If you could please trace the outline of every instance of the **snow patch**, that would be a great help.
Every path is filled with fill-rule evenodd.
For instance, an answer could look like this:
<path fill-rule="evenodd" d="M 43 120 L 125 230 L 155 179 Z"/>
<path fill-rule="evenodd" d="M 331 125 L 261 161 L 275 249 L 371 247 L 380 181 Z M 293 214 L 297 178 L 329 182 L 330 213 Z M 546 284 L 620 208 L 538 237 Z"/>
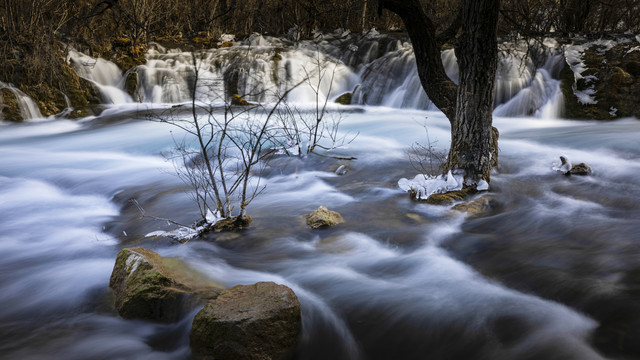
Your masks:
<path fill-rule="evenodd" d="M 420 199 L 425 200 L 433 194 L 461 190 L 463 185 L 464 179 L 463 175 L 453 175 L 450 170 L 446 175 L 432 176 L 424 174 L 418 174 L 411 180 L 403 178 L 398 181 L 398 187 L 404 191 L 408 191 L 415 194 L 416 199 Z"/>
<path fill-rule="evenodd" d="M 636 46 L 631 48 L 625 53 L 628 54 L 629 54 L 636 51 L 640 51 L 640 46 Z"/>

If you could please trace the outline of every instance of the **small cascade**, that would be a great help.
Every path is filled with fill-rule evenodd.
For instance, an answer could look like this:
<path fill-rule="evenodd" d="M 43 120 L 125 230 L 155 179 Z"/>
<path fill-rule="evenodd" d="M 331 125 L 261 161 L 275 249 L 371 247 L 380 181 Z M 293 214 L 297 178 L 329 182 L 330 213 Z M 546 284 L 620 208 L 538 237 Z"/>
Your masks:
<path fill-rule="evenodd" d="M 67 60 L 79 76 L 93 82 L 100 92 L 103 102 L 107 104 L 120 104 L 132 102 L 132 98 L 123 91 L 124 85 L 124 81 L 121 70 L 112 62 L 99 58 L 94 58 L 79 52 L 71 50 L 68 55 Z"/>
<path fill-rule="evenodd" d="M 11 84 L 5 83 L 0 81 L 0 89 L 6 89 L 12 93 L 16 99 L 22 120 L 27 120 L 41 118 L 43 117 L 38 107 L 34 101 L 30 97 L 20 90 Z M 6 99 L 2 99 L 2 95 L 0 92 L 0 107 L 4 106 Z M 0 120 L 4 120 L 1 113 L 0 111 Z"/>
<path fill-rule="evenodd" d="M 353 103 L 368 105 L 380 105 L 399 108 L 411 108 L 426 109 L 430 106 L 430 102 L 423 90 L 418 76 L 415 64 L 415 57 L 411 45 L 406 43 L 396 51 L 387 54 L 375 60 L 367 66 L 363 67 L 360 73 L 361 83 L 353 95 Z"/>
<path fill-rule="evenodd" d="M 322 53 L 320 49 L 311 47 L 283 48 L 262 37 L 252 37 L 246 44 L 225 48 L 196 52 L 196 64 L 198 68 L 199 84 L 196 90 L 196 100 L 206 102 L 223 102 L 235 93 L 249 101 L 258 102 L 272 102 L 289 89 L 288 100 L 295 102 L 316 102 L 316 95 L 323 101 L 351 90 L 358 82 L 358 78 L 349 67 Z M 144 102 L 161 103 L 177 103 L 190 101 L 193 87 L 194 74 L 192 54 L 188 52 L 174 51 L 164 52 L 160 49 L 147 52 L 147 63 L 136 68 L 139 78 L 139 91 Z"/>
<path fill-rule="evenodd" d="M 552 108 L 559 108 L 563 105 L 557 101 L 559 81 L 554 78 L 559 72 L 558 66 L 562 64 L 562 57 L 551 49 L 536 50 L 548 58 L 545 65 L 538 69 L 527 55 L 527 44 L 512 45 L 508 45 L 499 54 L 499 60 L 496 74 L 495 95 L 496 115 L 505 116 L 521 116 L 537 114 L 551 99 L 556 99 L 555 106 L 547 106 L 547 112 Z M 361 84 L 354 94 L 354 103 L 368 105 L 380 105 L 401 108 L 435 109 L 422 89 L 418 75 L 413 50 L 410 44 L 406 43 L 399 50 L 388 53 L 362 68 L 360 72 Z M 453 48 L 442 52 L 443 65 L 447 74 L 452 81 L 458 82 L 458 73 L 457 60 Z"/>
<path fill-rule="evenodd" d="M 494 111 L 494 115 L 507 117 L 522 116 L 534 116 L 546 118 L 559 118 L 561 114 L 564 102 L 560 86 L 560 81 L 554 78 L 553 74 L 558 74 L 563 65 L 563 55 L 558 52 L 549 56 L 543 66 L 535 71 L 531 82 L 520 90 L 506 102 L 497 106 Z"/>

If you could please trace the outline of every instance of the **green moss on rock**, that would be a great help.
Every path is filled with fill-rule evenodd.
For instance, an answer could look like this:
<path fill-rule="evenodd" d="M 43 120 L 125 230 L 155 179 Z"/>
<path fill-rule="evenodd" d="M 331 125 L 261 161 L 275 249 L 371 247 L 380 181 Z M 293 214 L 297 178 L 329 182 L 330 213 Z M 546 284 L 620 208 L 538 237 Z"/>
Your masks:
<path fill-rule="evenodd" d="M 290 359 L 301 332 L 301 321 L 300 304 L 294 292 L 288 287 L 270 282 L 260 282 L 253 285 L 240 285 L 223 292 L 219 297 L 211 301 L 195 316 L 190 335 L 190 342 L 193 359 L 215 359 L 219 360 L 244 359 Z"/>
<path fill-rule="evenodd" d="M 629 116 L 640 116 L 640 107 L 636 105 L 640 95 L 640 78 L 636 75 L 640 67 L 640 51 L 629 52 L 629 48 L 635 44 L 625 43 L 616 45 L 605 53 L 596 45 L 584 51 L 583 61 L 587 69 L 582 73 L 583 79 L 575 81 L 573 71 L 567 66 L 560 72 L 561 87 L 565 104 L 563 117 L 573 119 L 588 119 L 607 120 Z M 578 91 L 583 91 L 591 87 L 595 90 L 595 104 L 581 104 L 574 93 L 574 85 Z M 590 76 L 590 80 L 585 79 Z"/>
<path fill-rule="evenodd" d="M 242 230 L 248 228 L 252 222 L 252 218 L 247 215 L 243 215 L 242 217 L 238 216 L 226 219 L 223 219 L 215 223 L 213 230 L 217 232 L 236 231 Z"/>
<path fill-rule="evenodd" d="M 237 106 L 248 106 L 253 104 L 249 102 L 244 99 L 239 95 L 237 94 L 233 94 L 231 98 L 231 104 Z"/>
<path fill-rule="evenodd" d="M 466 187 L 461 190 L 454 191 L 443 193 L 438 193 L 430 195 L 424 202 L 434 205 L 448 205 L 458 201 L 461 201 L 465 199 L 469 196 L 478 192 L 475 186 L 469 186 L 471 187 Z M 415 198 L 414 196 L 411 197 Z"/>
<path fill-rule="evenodd" d="M 110 281 L 110 286 L 113 290 L 115 297 L 115 305 L 118 312 L 123 318 L 134 319 L 144 319 L 165 322 L 177 321 L 185 311 L 189 310 L 203 299 L 211 299 L 216 297 L 223 288 L 189 267 L 178 259 L 164 258 L 150 250 L 142 248 L 131 248 L 121 250 L 117 257 Z"/>
<path fill-rule="evenodd" d="M 320 206 L 314 211 L 306 216 L 306 221 L 307 225 L 314 229 L 328 227 L 340 224 L 345 222 L 342 215 L 334 211 L 329 210 L 324 206 Z"/>
<path fill-rule="evenodd" d="M 348 93 L 350 92 L 340 95 L 335 101 L 336 103 L 344 105 L 350 105 L 352 102 L 352 93 Z"/>
<path fill-rule="evenodd" d="M 18 102 L 17 98 L 13 92 L 6 88 L 2 88 L 0 91 L 0 120 L 10 121 L 15 122 L 19 122 L 23 121 Z"/>

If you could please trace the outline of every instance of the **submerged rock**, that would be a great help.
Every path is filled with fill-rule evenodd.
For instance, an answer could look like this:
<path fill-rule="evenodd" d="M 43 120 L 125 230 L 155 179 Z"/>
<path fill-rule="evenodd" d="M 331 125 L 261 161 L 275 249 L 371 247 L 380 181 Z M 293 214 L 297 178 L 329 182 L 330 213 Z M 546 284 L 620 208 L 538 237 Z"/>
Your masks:
<path fill-rule="evenodd" d="M 472 200 L 458 204 L 452 207 L 452 211 L 453 210 L 466 213 L 470 216 L 475 217 L 479 217 L 484 215 L 488 213 L 492 208 L 495 201 L 493 197 L 489 196 L 482 196 L 482 197 Z"/>
<path fill-rule="evenodd" d="M 204 275 L 192 269 L 179 259 L 162 257 L 158 254 L 148 249 L 138 247 L 125 249 L 119 252 L 110 280 L 110 286 L 114 291 L 116 309 L 122 318 L 133 319 L 144 319 L 165 322 L 170 322 L 178 320 L 184 312 L 189 310 L 202 301 L 215 298 L 224 288 L 210 280 Z"/>
<path fill-rule="evenodd" d="M 443 193 L 435 193 L 431 195 L 426 199 L 426 203 L 434 205 L 448 205 L 454 203 L 454 202 L 463 200 L 470 195 L 477 193 L 477 189 L 475 185 L 470 187 L 467 187 L 460 190 Z"/>
<path fill-rule="evenodd" d="M 592 171 L 590 167 L 584 163 L 580 163 L 576 165 L 573 165 L 571 169 L 568 174 L 573 175 L 584 176 L 591 175 Z"/>
<path fill-rule="evenodd" d="M 288 287 L 270 282 L 260 282 L 253 285 L 240 285 L 223 292 L 219 297 L 211 301 L 195 316 L 190 335 L 190 342 L 193 359 L 214 359 L 218 360 L 235 359 L 284 359 L 292 357 L 301 329 L 301 321 L 300 304 L 294 292 Z"/>
<path fill-rule="evenodd" d="M 339 224 L 344 223 L 344 219 L 338 212 L 332 211 L 328 209 L 324 206 L 320 206 L 320 207 L 311 213 L 307 215 L 306 221 L 307 225 L 314 229 L 333 226 Z"/>

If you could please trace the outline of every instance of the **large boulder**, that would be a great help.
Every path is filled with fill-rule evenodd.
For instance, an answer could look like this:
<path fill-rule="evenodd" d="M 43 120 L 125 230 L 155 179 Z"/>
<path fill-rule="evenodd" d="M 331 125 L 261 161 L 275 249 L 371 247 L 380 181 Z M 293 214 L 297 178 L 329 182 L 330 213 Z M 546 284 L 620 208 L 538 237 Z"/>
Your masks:
<path fill-rule="evenodd" d="M 115 297 L 115 305 L 118 312 L 123 318 L 132 319 L 144 319 L 165 322 L 177 321 L 184 313 L 203 302 L 216 297 L 224 288 L 210 280 L 204 275 L 192 269 L 179 259 L 173 258 L 164 258 L 152 251 L 144 248 L 137 247 L 124 249 L 119 252 L 110 280 L 110 286 L 113 290 Z"/>
<path fill-rule="evenodd" d="M 316 210 L 306 216 L 307 225 L 314 229 L 333 226 L 344 222 L 343 217 L 339 213 L 330 210 L 324 206 L 319 206 Z"/>
<path fill-rule="evenodd" d="M 220 296 L 210 302 L 195 316 L 190 336 L 192 355 L 193 359 L 214 359 L 218 360 L 235 359 L 283 359 L 292 357 L 301 329 L 301 321 L 300 304 L 294 292 L 288 287 L 270 282 L 260 282 L 253 285 L 240 285 L 223 292 Z"/>

